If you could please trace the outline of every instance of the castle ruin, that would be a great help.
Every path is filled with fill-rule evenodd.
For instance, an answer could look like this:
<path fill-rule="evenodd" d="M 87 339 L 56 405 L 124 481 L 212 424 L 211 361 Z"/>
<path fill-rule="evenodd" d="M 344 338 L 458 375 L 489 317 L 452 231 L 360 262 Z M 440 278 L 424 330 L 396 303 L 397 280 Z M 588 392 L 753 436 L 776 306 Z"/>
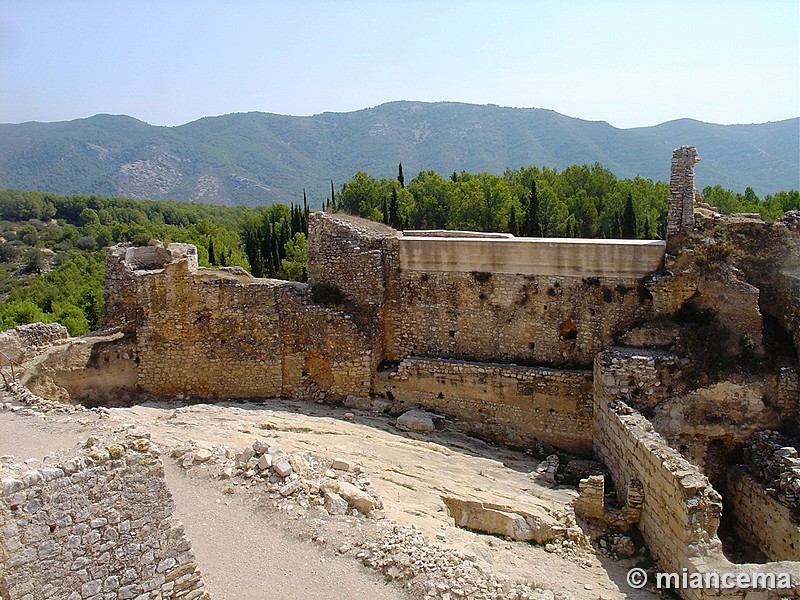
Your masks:
<path fill-rule="evenodd" d="M 636 506 L 634 521 L 663 571 L 794 572 L 790 589 L 772 590 L 765 598 L 800 593 L 800 525 L 791 514 L 792 502 L 800 502 L 800 460 L 789 456 L 787 476 L 797 482 L 797 495 L 776 501 L 769 482 L 733 468 L 743 446 L 759 431 L 775 429 L 796 433 L 800 428 L 800 391 L 797 358 L 800 342 L 800 233 L 786 226 L 747 217 L 695 217 L 693 167 L 698 160 L 695 148 L 686 145 L 673 151 L 669 204 L 668 236 L 682 235 L 680 247 L 668 253 L 665 241 L 518 238 L 454 232 L 404 232 L 344 214 L 314 213 L 309 222 L 309 284 L 255 278 L 239 268 L 199 268 L 195 249 L 188 245 L 110 248 L 107 255 L 106 327 L 119 333 L 115 340 L 82 349 L 48 378 L 32 377 L 27 384 L 39 394 L 92 404 L 109 397 L 143 394 L 217 399 L 275 397 L 334 402 L 396 413 L 414 407 L 440 413 L 475 435 L 521 448 L 538 444 L 603 461 L 620 502 Z M 717 531 L 724 511 L 733 512 L 736 531 L 767 531 L 754 541 L 768 562 L 734 565 L 723 553 Z M 588 519 L 605 519 L 602 482 L 586 480 L 579 511 Z M 685 598 L 708 598 L 706 590 L 682 590 Z M 120 375 L 111 382 L 100 372 L 110 369 Z M 768 369 L 757 361 L 769 355 Z"/>

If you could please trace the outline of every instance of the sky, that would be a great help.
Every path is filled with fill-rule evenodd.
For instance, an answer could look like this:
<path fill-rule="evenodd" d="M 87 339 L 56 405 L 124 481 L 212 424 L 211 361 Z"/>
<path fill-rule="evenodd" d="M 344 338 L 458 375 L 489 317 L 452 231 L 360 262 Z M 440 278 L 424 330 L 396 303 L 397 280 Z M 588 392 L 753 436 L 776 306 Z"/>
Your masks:
<path fill-rule="evenodd" d="M 206 116 L 251 111 L 298 115 L 359 110 L 395 100 L 448 101 L 550 109 L 577 118 L 606 121 L 619 128 L 648 126 L 683 117 L 724 124 L 776 121 L 800 116 L 800 0 L 530 0 L 524 1 L 386 0 L 216 0 L 2 0 L 0 7 L 0 123 L 71 120 L 101 113 L 126 114 L 155 125 L 178 125 Z"/>

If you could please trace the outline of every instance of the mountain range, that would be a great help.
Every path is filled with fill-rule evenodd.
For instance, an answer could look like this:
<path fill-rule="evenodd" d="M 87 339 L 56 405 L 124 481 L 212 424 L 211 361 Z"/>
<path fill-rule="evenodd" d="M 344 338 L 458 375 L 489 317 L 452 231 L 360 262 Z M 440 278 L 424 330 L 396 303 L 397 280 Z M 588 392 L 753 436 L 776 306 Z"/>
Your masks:
<path fill-rule="evenodd" d="M 399 101 L 353 112 L 298 116 L 253 112 L 203 118 L 177 127 L 154 126 L 125 115 L 99 115 L 67 122 L 0 124 L 0 187 L 68 194 L 91 194 L 149 199 L 167 199 L 207 203 L 256 205 L 300 201 L 306 189 L 311 207 L 318 206 L 330 195 L 331 179 L 337 186 L 362 170 L 375 177 L 394 178 L 401 162 L 407 182 L 420 170 L 434 170 L 445 176 L 455 171 L 502 173 L 506 169 L 533 165 L 563 169 L 570 165 L 600 163 L 621 178 L 640 177 L 668 181 L 672 149 L 684 144 L 696 146 L 703 161 L 695 168 L 697 186 L 716 185 L 742 193 L 748 186 L 761 195 L 800 187 L 800 118 L 762 124 L 717 125 L 684 118 L 650 127 L 618 129 L 605 122 L 581 120 L 544 109 L 503 107 L 446 102 L 434 103 Z"/>

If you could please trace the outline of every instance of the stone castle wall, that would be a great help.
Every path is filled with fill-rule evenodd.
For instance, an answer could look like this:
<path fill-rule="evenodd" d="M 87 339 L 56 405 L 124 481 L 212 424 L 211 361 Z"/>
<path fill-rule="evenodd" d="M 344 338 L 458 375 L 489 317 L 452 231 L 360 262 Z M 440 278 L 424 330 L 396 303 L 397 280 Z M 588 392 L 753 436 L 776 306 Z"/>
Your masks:
<path fill-rule="evenodd" d="M 164 395 L 180 394 L 207 397 L 277 397 L 342 399 L 351 394 L 369 393 L 372 354 L 367 340 L 350 316 L 338 310 L 313 303 L 308 285 L 254 278 L 240 270 L 199 269 L 189 260 L 179 259 L 159 269 L 142 271 L 133 269 L 129 249 L 121 248 L 111 253 L 123 265 L 110 285 L 126 289 L 111 320 L 126 329 L 134 320 L 139 386 L 143 391 Z"/>
<path fill-rule="evenodd" d="M 181 525 L 172 515 L 174 507 L 156 451 L 150 449 L 148 439 L 137 439 L 104 447 L 97 445 L 56 461 L 2 468 L 0 497 L 0 596 L 9 600 L 41 600 L 61 598 L 107 599 L 111 600 L 128 598 L 207 599 L 204 583 Z"/>
<path fill-rule="evenodd" d="M 650 313 L 652 306 L 639 280 L 505 274 L 480 271 L 468 272 L 439 272 L 401 271 L 400 281 L 402 310 L 397 317 L 397 344 L 399 356 L 423 356 L 480 361 L 496 361 L 564 367 L 589 367 L 596 353 L 614 342 L 616 336 Z"/>
<path fill-rule="evenodd" d="M 373 324 L 374 348 L 387 360 L 400 360 L 411 355 L 468 360 L 588 367 L 595 353 L 613 342 L 615 337 L 651 312 L 650 295 L 641 280 L 660 267 L 666 245 L 661 241 L 544 240 L 486 237 L 456 237 L 404 235 L 389 228 L 346 215 L 317 213 L 310 220 L 309 281 L 335 285 L 345 294 L 355 315 L 366 314 Z"/>
<path fill-rule="evenodd" d="M 527 447 L 535 440 L 584 455 L 589 454 L 592 448 L 591 431 L 592 415 L 591 372 L 510 365 L 418 358 L 408 358 L 401 361 L 395 372 L 379 373 L 373 391 L 398 401 L 414 404 L 452 416 L 469 425 L 473 431 L 483 437 Z"/>

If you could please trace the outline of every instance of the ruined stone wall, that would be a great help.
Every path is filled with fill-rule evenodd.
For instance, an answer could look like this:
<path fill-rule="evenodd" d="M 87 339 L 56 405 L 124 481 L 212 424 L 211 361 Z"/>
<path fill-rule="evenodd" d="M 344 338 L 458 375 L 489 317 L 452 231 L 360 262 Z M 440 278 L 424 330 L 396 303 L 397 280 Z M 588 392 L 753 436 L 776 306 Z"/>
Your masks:
<path fill-rule="evenodd" d="M 396 372 L 378 374 L 374 391 L 397 401 L 420 405 L 427 409 L 457 418 L 483 437 L 527 447 L 535 440 L 581 454 L 590 454 L 592 446 L 591 433 L 592 414 L 591 373 L 587 371 L 560 370 L 512 365 L 416 358 L 407 358 L 400 362 Z"/>
<path fill-rule="evenodd" d="M 681 573 L 684 568 L 689 573 L 744 573 L 790 573 L 792 578 L 791 589 L 765 590 L 759 592 L 763 598 L 793 597 L 800 592 L 800 563 L 786 561 L 763 564 L 733 564 L 723 555 L 717 534 L 722 508 L 721 499 L 701 470 L 686 460 L 657 433 L 647 419 L 620 398 L 627 395 L 621 390 L 638 387 L 637 380 L 652 378 L 652 365 L 646 360 L 628 360 L 630 352 L 610 349 L 597 356 L 594 371 L 594 421 L 593 434 L 595 455 L 609 468 L 619 498 L 625 503 L 627 488 L 641 489 L 643 496 L 639 529 L 662 572 Z M 681 596 L 688 599 L 745 596 L 746 589 L 682 589 Z"/>
<path fill-rule="evenodd" d="M 32 358 L 50 346 L 65 341 L 69 336 L 67 329 L 59 323 L 46 324 L 42 323 L 32 323 L 30 324 L 22 325 L 0 333 L 0 366 L 8 367 L 10 363 L 16 365 Z"/>
<path fill-rule="evenodd" d="M 110 600 L 127 598 L 206 599 L 208 595 L 182 526 L 172 515 L 174 507 L 156 451 L 150 449 L 148 439 L 138 439 L 104 447 L 97 445 L 62 459 L 3 468 L 0 501 L 0 596 L 9 600 L 72 598 L 101 598 Z"/>
<path fill-rule="evenodd" d="M 400 283 L 402 311 L 397 315 L 399 356 L 423 356 L 482 361 L 496 361 L 571 367 L 589 367 L 596 353 L 615 342 L 616 337 L 650 312 L 652 305 L 639 280 L 503 274 L 486 272 L 438 272 L 402 271 Z"/>
<path fill-rule="evenodd" d="M 740 537 L 754 543 L 771 560 L 783 560 L 800 561 L 800 526 L 794 520 L 790 508 L 775 499 L 750 475 L 739 468 L 735 468 L 730 471 L 727 503 L 735 515 L 737 532 Z"/>
<path fill-rule="evenodd" d="M 133 309 L 116 313 L 123 316 L 134 315 L 139 388 L 147 392 L 164 395 L 184 394 L 210 398 L 267 397 L 287 396 L 308 399 L 342 399 L 351 394 L 367 394 L 369 390 L 372 355 L 368 342 L 350 316 L 337 309 L 314 304 L 308 285 L 255 278 L 237 269 L 198 269 L 192 261 L 181 257 L 160 269 L 143 271 L 129 269 L 117 279 L 126 283 L 126 297 L 117 305 L 124 306 L 131 295 Z"/>
<path fill-rule="evenodd" d="M 609 469 L 620 498 L 624 501 L 626 487 L 636 479 L 643 485 L 644 497 L 639 528 L 648 546 L 661 567 L 669 571 L 678 571 L 686 565 L 692 555 L 698 556 L 718 549 L 720 544 L 716 534 L 722 507 L 720 497 L 711 487 L 706 477 L 661 438 L 643 416 L 621 400 L 617 391 L 636 381 L 642 362 L 631 362 L 627 371 L 622 368 L 621 360 L 611 350 L 598 355 L 595 363 L 594 382 L 594 421 L 593 434 L 595 454 Z M 649 367 L 643 372 L 647 376 Z"/>
<path fill-rule="evenodd" d="M 694 184 L 694 165 L 700 160 L 695 147 L 685 145 L 673 150 L 670 174 L 670 192 L 669 196 L 667 232 L 668 237 L 681 233 L 690 233 L 694 226 L 694 197 L 696 192 Z"/>
<path fill-rule="evenodd" d="M 396 316 L 401 310 L 398 288 L 399 258 L 398 240 L 400 236 L 399 232 L 384 225 L 349 215 L 318 212 L 310 215 L 309 224 L 309 282 L 313 285 L 324 284 L 334 286 L 344 294 L 344 307 L 353 317 L 372 342 L 375 365 L 383 358 L 396 360 Z"/>

